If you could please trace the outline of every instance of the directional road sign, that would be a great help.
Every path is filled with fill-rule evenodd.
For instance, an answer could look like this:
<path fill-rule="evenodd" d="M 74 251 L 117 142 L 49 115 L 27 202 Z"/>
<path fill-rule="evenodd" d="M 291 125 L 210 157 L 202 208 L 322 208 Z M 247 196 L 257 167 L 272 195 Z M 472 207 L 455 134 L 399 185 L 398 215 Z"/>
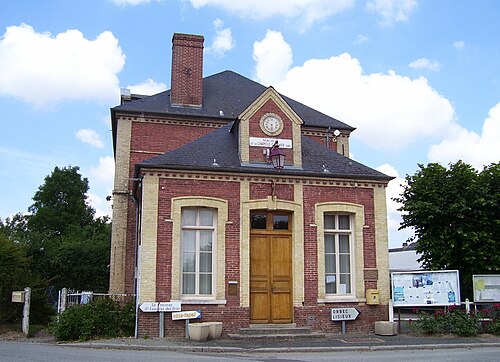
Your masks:
<path fill-rule="evenodd" d="M 172 320 L 180 320 L 193 319 L 197 319 L 201 318 L 201 310 L 198 310 L 194 311 L 188 311 L 176 312 L 172 313 Z"/>
<path fill-rule="evenodd" d="M 346 308 L 332 308 L 331 311 L 331 320 L 334 321 L 338 321 L 355 320 L 359 314 L 359 312 L 356 308 L 350 307 Z"/>

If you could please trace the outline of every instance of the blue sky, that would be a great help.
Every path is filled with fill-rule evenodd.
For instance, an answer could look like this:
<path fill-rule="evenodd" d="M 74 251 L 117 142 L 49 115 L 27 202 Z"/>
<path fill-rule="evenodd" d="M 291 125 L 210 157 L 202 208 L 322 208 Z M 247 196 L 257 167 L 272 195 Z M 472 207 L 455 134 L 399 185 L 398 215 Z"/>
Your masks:
<path fill-rule="evenodd" d="M 500 161 L 500 40 L 498 28 L 500 2 L 493 0 L 470 1 L 462 0 L 241 0 L 44 0 L 0 0 L 0 6 L 0 158 L 0 218 L 4 219 L 18 212 L 26 212 L 37 189 L 56 166 L 79 166 L 82 174 L 89 179 L 91 203 L 99 215 L 111 214 L 111 204 L 104 199 L 113 189 L 113 166 L 110 118 L 110 108 L 119 104 L 119 88 L 130 88 L 134 93 L 153 94 L 170 88 L 171 40 L 174 32 L 200 34 L 205 36 L 204 76 L 229 69 L 260 82 L 357 128 L 351 135 L 351 157 L 395 177 L 388 189 L 388 198 L 398 195 L 405 175 L 414 173 L 419 163 L 439 162 L 445 165 L 461 159 L 481 170 L 483 165 Z M 397 247 L 410 235 L 408 231 L 397 232 L 400 219 L 395 202 L 388 200 L 390 247 Z"/>

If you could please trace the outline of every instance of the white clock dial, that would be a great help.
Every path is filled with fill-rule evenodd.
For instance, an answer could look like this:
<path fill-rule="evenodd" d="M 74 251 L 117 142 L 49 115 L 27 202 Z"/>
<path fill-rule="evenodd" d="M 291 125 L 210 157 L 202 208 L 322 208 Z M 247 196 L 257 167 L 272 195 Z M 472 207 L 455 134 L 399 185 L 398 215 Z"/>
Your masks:
<path fill-rule="evenodd" d="M 262 127 L 264 132 L 271 135 L 275 135 L 281 133 L 283 125 L 281 119 L 275 116 L 268 116 L 263 119 L 263 120 L 261 124 Z"/>

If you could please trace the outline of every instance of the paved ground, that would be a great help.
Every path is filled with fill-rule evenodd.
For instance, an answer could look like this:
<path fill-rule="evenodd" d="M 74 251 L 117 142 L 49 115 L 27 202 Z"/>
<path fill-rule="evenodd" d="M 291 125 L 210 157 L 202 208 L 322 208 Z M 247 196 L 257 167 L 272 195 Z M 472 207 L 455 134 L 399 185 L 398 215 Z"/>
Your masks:
<path fill-rule="evenodd" d="M 129 338 L 101 340 L 69 344 L 74 346 L 83 347 L 121 349 L 148 349 L 157 350 L 221 352 L 274 352 L 307 351 L 352 350 L 383 350 L 435 348 L 459 348 L 500 347 L 500 336 L 482 335 L 478 337 L 460 337 L 447 335 L 435 336 L 426 336 L 403 334 L 395 336 L 387 336 L 367 335 L 363 336 L 333 335 L 322 338 L 271 338 L 255 340 L 237 340 L 224 338 L 205 342 L 196 342 L 184 339 L 139 339 Z"/>
<path fill-rule="evenodd" d="M 481 335 L 477 337 L 461 337 L 450 335 L 420 335 L 409 333 L 405 333 L 394 336 L 380 336 L 372 334 L 362 335 L 329 335 L 319 338 L 270 338 L 254 340 L 250 339 L 239 340 L 223 338 L 204 342 L 197 342 L 185 339 L 159 338 L 140 339 L 130 338 L 104 339 L 82 342 L 63 343 L 68 346 L 92 348 L 145 350 L 159 350 L 205 352 L 280 352 L 303 351 L 363 350 L 383 350 L 451 348 L 461 348 L 500 347 L 500 336 L 488 335 Z M 57 343 L 53 337 L 41 331 L 32 338 L 27 338 L 20 333 L 2 331 L 0 335 L 0 340 L 16 341 L 40 343 Z"/>

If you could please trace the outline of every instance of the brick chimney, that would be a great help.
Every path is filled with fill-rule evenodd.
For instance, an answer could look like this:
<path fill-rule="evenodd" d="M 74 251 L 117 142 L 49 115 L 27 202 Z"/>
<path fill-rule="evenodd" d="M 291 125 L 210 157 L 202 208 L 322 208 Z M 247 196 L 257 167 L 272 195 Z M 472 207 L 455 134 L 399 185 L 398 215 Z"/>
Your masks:
<path fill-rule="evenodd" d="M 203 50 L 204 36 L 196 35 L 174 33 L 172 40 L 172 61 L 171 88 L 170 101 L 172 106 L 189 107 L 202 107 L 202 88 L 203 66 Z"/>

